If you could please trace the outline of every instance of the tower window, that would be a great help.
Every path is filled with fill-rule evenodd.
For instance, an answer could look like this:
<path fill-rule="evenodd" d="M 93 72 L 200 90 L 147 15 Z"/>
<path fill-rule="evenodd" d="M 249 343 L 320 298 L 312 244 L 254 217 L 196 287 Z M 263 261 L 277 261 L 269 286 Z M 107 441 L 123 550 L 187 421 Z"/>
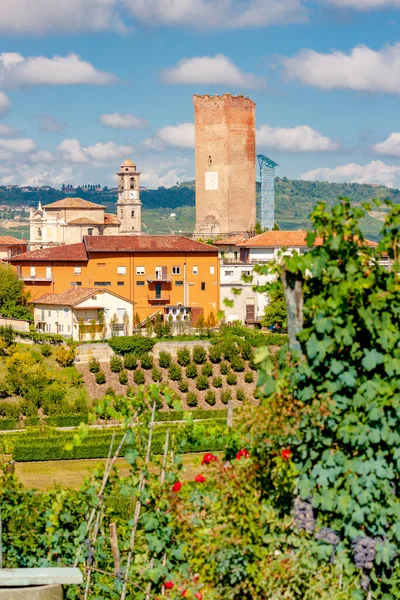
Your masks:
<path fill-rule="evenodd" d="M 38 227 L 37 232 L 38 237 L 41 237 L 42 235 L 42 231 L 40 227 L 39 229 Z"/>
<path fill-rule="evenodd" d="M 134 218 L 135 216 L 135 212 L 133 209 L 131 212 L 131 218 Z"/>
<path fill-rule="evenodd" d="M 93 235 L 93 230 L 94 229 L 90 228 L 88 230 L 88 235 L 91 236 Z"/>

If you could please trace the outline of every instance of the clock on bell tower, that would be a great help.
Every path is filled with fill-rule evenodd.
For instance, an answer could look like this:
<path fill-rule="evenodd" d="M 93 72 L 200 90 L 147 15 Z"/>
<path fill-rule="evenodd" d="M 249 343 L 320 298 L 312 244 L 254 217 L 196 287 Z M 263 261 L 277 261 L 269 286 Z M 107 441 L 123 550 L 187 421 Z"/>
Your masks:
<path fill-rule="evenodd" d="M 119 231 L 119 235 L 141 235 L 141 212 L 140 189 L 140 172 L 137 173 L 136 166 L 132 161 L 128 159 L 121 165 L 120 170 L 117 174 L 118 180 L 117 216 L 121 224 Z"/>

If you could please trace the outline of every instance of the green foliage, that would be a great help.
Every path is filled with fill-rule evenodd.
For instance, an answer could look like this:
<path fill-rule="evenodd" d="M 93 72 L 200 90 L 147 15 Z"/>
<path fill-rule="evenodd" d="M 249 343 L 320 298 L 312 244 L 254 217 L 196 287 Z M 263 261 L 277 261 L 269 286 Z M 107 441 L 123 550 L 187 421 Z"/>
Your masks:
<path fill-rule="evenodd" d="M 133 377 L 134 381 L 136 384 L 137 385 L 143 385 L 145 382 L 145 374 L 143 370 L 142 369 L 138 369 L 134 371 Z"/>
<path fill-rule="evenodd" d="M 159 366 L 162 368 L 169 368 L 171 364 L 171 354 L 165 351 L 161 351 L 159 355 Z"/>
<path fill-rule="evenodd" d="M 10 346 L 13 343 L 14 339 L 14 331 L 11 325 L 1 325 L 0 328 L 0 337 L 6 344 L 6 346 Z"/>
<path fill-rule="evenodd" d="M 235 373 L 231 372 L 229 372 L 226 377 L 227 384 L 232 386 L 237 384 L 237 376 Z"/>
<path fill-rule="evenodd" d="M 188 382 L 185 378 L 178 382 L 180 383 L 178 384 L 179 390 L 183 393 L 189 392 L 188 391 L 189 387 Z"/>
<path fill-rule="evenodd" d="M 0 266 L 0 316 L 7 318 L 12 318 L 33 321 L 33 312 L 32 307 L 28 305 L 29 296 L 24 290 L 24 283 L 22 279 L 19 279 L 17 274 L 12 267 L 2 263 Z"/>
<path fill-rule="evenodd" d="M 230 389 L 221 391 L 221 402 L 224 404 L 228 404 L 228 401 L 232 399 L 232 394 Z"/>
<path fill-rule="evenodd" d="M 180 381 L 182 378 L 182 371 L 181 367 L 177 364 L 176 363 L 172 363 L 169 369 L 168 374 L 169 378 L 173 381 Z"/>
<path fill-rule="evenodd" d="M 205 396 L 205 400 L 208 405 L 213 406 L 214 406 L 216 402 L 216 398 L 215 394 L 216 393 L 211 390 L 208 390 Z"/>
<path fill-rule="evenodd" d="M 48 357 L 52 355 L 52 349 L 50 345 L 48 344 L 44 344 L 40 346 L 40 350 L 41 352 L 44 357 Z"/>
<path fill-rule="evenodd" d="M 63 367 L 68 367 L 73 365 L 74 363 L 76 353 L 74 347 L 67 347 L 63 346 L 56 349 L 55 355 L 56 361 Z"/>
<path fill-rule="evenodd" d="M 286 327 L 286 307 L 282 282 L 278 280 L 280 284 L 268 293 L 268 304 L 265 308 L 262 320 L 262 325 L 265 327 L 280 327 L 278 328 Z"/>
<path fill-rule="evenodd" d="M 236 399 L 241 402 L 246 400 L 246 395 L 243 389 L 239 388 L 236 391 Z"/>
<path fill-rule="evenodd" d="M 141 368 L 147 370 L 149 370 L 153 368 L 153 359 L 151 355 L 147 353 L 141 356 Z"/>
<path fill-rule="evenodd" d="M 13 402 L 6 402 L 2 401 L 4 402 L 0 402 L 0 417 L 5 417 L 9 419 L 18 419 L 20 412 L 20 405 Z"/>
<path fill-rule="evenodd" d="M 224 357 L 224 359 L 230 362 L 236 358 L 239 358 L 239 354 L 240 354 L 239 348 L 237 344 L 232 338 L 230 339 L 228 338 L 222 342 L 222 350 Z"/>
<path fill-rule="evenodd" d="M 178 364 L 182 366 L 188 366 L 191 360 L 190 350 L 186 347 L 183 348 L 178 350 L 177 353 L 177 360 Z"/>
<path fill-rule="evenodd" d="M 233 358 L 231 362 L 232 369 L 236 372 L 243 372 L 245 369 L 245 364 L 243 360 L 243 359 L 238 356 L 237 356 Z"/>
<path fill-rule="evenodd" d="M 110 359 L 110 368 L 111 372 L 118 373 L 122 372 L 123 366 L 123 362 L 122 358 L 116 355 L 112 355 Z"/>
<path fill-rule="evenodd" d="M 254 376 L 252 372 L 251 371 L 247 371 L 245 374 L 244 379 L 246 383 L 253 383 L 254 380 Z"/>
<path fill-rule="evenodd" d="M 156 341 L 150 338 L 142 336 L 123 336 L 119 337 L 114 337 L 107 340 L 107 342 L 116 353 L 124 355 L 132 353 L 136 355 L 136 356 L 140 356 L 151 351 Z"/>
<path fill-rule="evenodd" d="M 221 345 L 215 345 L 210 347 L 209 352 L 209 358 L 211 362 L 211 363 L 216 364 L 220 363 L 222 356 L 222 350 L 220 346 Z"/>
<path fill-rule="evenodd" d="M 199 375 L 196 379 L 196 388 L 199 390 L 205 390 L 209 388 L 209 384 L 208 379 L 209 378 L 204 375 Z"/>
<path fill-rule="evenodd" d="M 189 407 L 193 407 L 197 406 L 198 402 L 198 397 L 196 393 L 191 391 L 187 393 L 186 400 L 187 404 Z"/>
<path fill-rule="evenodd" d="M 212 365 L 208 362 L 206 362 L 203 366 L 201 370 L 202 375 L 209 377 L 213 375 L 213 370 Z"/>
<path fill-rule="evenodd" d="M 116 393 L 115 389 L 111 386 L 110 386 L 106 388 L 105 392 L 105 396 L 110 396 L 114 398 L 116 397 Z"/>
<path fill-rule="evenodd" d="M 155 382 L 160 382 L 162 379 L 162 373 L 160 369 L 156 367 L 153 367 L 152 372 L 152 380 Z"/>
<path fill-rule="evenodd" d="M 213 387 L 217 388 L 221 388 L 223 384 L 222 378 L 218 376 L 217 376 L 213 378 L 213 383 L 212 381 Z"/>
<path fill-rule="evenodd" d="M 119 381 L 121 385 L 127 385 L 128 383 L 128 374 L 126 370 L 122 370 L 119 374 Z"/>
<path fill-rule="evenodd" d="M 137 359 L 136 355 L 132 353 L 129 353 L 124 355 L 124 368 L 128 370 L 132 370 L 136 369 L 137 365 Z"/>
<path fill-rule="evenodd" d="M 207 357 L 207 353 L 205 349 L 201 346 L 200 345 L 196 345 L 193 349 L 193 361 L 197 364 L 203 364 L 205 361 Z"/>
<path fill-rule="evenodd" d="M 95 380 L 98 385 L 106 383 L 106 376 L 104 372 L 104 371 L 101 370 L 95 373 Z"/>
<path fill-rule="evenodd" d="M 190 379 L 194 379 L 198 376 L 197 367 L 195 363 L 190 363 L 186 368 L 186 377 Z"/>
<path fill-rule="evenodd" d="M 100 368 L 100 364 L 98 360 L 94 357 L 91 357 L 88 364 L 89 370 L 91 373 L 95 373 L 99 372 Z"/>
<path fill-rule="evenodd" d="M 230 369 L 229 364 L 225 361 L 224 361 L 220 363 L 220 371 L 221 375 L 226 375 L 229 373 Z"/>

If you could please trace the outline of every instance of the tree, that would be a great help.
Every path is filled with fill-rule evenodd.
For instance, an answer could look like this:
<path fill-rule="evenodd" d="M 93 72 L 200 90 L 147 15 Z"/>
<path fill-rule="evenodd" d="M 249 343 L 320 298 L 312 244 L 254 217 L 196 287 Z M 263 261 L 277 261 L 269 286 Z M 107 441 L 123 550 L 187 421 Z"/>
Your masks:
<path fill-rule="evenodd" d="M 105 318 L 104 309 L 100 309 L 98 312 L 98 320 L 100 337 L 103 342 L 104 340 L 106 335 L 107 325 L 106 326 Z"/>
<path fill-rule="evenodd" d="M 93 317 L 90 321 L 89 330 L 91 341 L 93 342 L 95 341 L 96 333 L 96 321 Z"/>
<path fill-rule="evenodd" d="M 135 328 L 139 328 L 141 321 L 139 314 L 136 312 L 134 313 L 133 324 Z"/>
<path fill-rule="evenodd" d="M 285 303 L 283 287 L 279 279 L 275 287 L 268 293 L 269 297 L 269 304 L 265 308 L 262 320 L 262 325 L 265 327 L 271 327 L 276 326 L 281 328 L 286 326 L 286 305 Z"/>
<path fill-rule="evenodd" d="M 129 328 L 130 322 L 128 313 L 125 311 L 123 318 L 124 335 L 127 336 L 129 335 Z"/>
<path fill-rule="evenodd" d="M 26 319 L 24 320 L 33 321 L 33 313 L 32 309 L 29 305 L 29 294 L 25 292 L 23 281 L 19 279 L 17 273 L 9 265 L 0 264 L 0 315 L 7 318 Z"/>
<path fill-rule="evenodd" d="M 114 314 L 110 321 L 111 335 L 113 337 L 118 335 L 119 329 L 119 321 L 118 317 L 116 313 L 114 313 Z"/>
<path fill-rule="evenodd" d="M 79 319 L 78 330 L 78 338 L 79 342 L 82 342 L 84 339 L 85 331 L 85 327 L 84 322 L 82 318 Z"/>

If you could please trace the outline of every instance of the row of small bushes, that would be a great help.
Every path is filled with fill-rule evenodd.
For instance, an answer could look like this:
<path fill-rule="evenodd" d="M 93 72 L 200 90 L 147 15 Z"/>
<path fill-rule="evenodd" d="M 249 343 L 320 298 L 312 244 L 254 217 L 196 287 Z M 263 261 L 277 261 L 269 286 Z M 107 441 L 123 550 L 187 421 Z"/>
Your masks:
<path fill-rule="evenodd" d="M 31 331 L 27 332 L 16 332 L 19 338 L 31 340 L 37 344 L 42 344 L 59 345 L 65 342 L 67 340 L 62 336 L 57 334 L 53 334 L 39 333 L 35 331 Z"/>
<path fill-rule="evenodd" d="M 122 337 L 114 337 L 107 340 L 107 342 L 117 355 L 118 354 L 124 355 L 131 353 L 138 356 L 151 351 L 156 342 L 154 339 L 142 336 L 124 336 Z"/>

